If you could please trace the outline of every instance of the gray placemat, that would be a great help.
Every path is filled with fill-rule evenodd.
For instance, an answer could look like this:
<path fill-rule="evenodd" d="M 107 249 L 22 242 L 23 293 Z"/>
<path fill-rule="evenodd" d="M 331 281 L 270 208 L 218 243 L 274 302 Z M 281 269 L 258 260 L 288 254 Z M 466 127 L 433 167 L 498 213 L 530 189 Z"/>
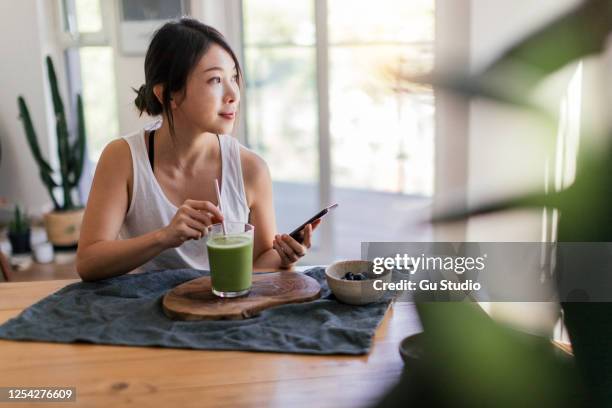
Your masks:
<path fill-rule="evenodd" d="M 161 302 L 164 294 L 172 288 L 184 282 L 209 274 L 209 272 L 189 269 L 154 271 L 126 275 L 97 282 L 80 282 L 71 284 L 27 308 L 18 316 L 0 326 L 0 338 L 15 340 L 30 340 L 69 343 L 76 342 L 136 346 L 154 346 L 214 350 L 240 350 L 314 354 L 364 354 L 369 351 L 374 333 L 384 315 L 389 303 L 389 299 L 364 306 L 351 306 L 338 302 L 328 288 L 323 268 L 317 267 L 304 272 L 319 282 L 322 288 L 321 298 L 307 303 L 284 305 L 265 310 L 259 316 L 244 320 L 206 321 L 174 321 L 164 315 Z"/>

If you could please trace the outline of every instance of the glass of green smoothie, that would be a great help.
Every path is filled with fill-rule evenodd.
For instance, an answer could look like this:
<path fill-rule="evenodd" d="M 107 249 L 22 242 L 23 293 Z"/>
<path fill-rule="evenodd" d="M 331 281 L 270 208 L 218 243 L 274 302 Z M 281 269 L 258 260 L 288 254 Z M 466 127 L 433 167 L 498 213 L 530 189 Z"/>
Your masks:
<path fill-rule="evenodd" d="M 230 298 L 247 295 L 251 287 L 252 279 L 254 225 L 238 222 L 225 222 L 221 224 L 215 224 L 210 227 L 206 242 L 209 260 L 213 293 L 219 297 Z"/>

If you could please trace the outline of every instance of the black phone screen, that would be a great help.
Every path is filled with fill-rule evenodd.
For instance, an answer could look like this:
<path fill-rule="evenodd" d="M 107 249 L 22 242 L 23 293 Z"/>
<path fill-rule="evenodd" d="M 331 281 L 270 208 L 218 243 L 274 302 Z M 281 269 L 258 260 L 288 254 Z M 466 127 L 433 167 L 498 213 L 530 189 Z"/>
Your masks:
<path fill-rule="evenodd" d="M 293 231 L 289 235 L 297 241 L 301 243 L 303 242 L 303 237 L 300 233 L 305 227 L 307 225 L 323 217 L 332 210 L 339 206 L 337 203 L 332 205 L 325 208 L 313 216 L 303 223 Z"/>

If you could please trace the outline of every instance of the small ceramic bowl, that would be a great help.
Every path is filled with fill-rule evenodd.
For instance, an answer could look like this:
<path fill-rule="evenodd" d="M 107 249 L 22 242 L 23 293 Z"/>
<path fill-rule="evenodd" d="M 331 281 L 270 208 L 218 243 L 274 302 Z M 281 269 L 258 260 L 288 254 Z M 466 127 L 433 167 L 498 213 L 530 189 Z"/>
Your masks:
<path fill-rule="evenodd" d="M 354 260 L 356 261 L 344 261 L 336 262 L 328 266 L 325 271 L 327 283 L 330 289 L 337 299 L 344 303 L 355 305 L 362 305 L 378 301 L 382 298 L 386 291 L 382 290 L 376 290 L 373 282 L 378 281 L 385 283 L 391 282 L 391 270 L 386 270 L 381 274 L 375 274 L 373 271 L 373 263 L 368 261 Z M 341 279 L 348 271 L 354 274 L 363 273 L 367 278 L 366 280 L 356 281 Z"/>

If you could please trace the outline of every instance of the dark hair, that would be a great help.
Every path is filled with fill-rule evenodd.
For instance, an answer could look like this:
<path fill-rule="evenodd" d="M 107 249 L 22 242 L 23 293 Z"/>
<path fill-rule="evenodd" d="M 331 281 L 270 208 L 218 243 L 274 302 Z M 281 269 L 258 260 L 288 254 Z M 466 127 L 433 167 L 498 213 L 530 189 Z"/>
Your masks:
<path fill-rule="evenodd" d="M 230 54 L 236 66 L 238 77 L 238 84 L 241 83 L 242 73 L 237 57 L 221 33 L 212 27 L 202 23 L 195 19 L 184 17 L 165 24 L 155 32 L 147 51 L 145 59 L 145 83 L 136 92 L 135 104 L 141 114 L 145 112 L 152 116 L 161 115 L 164 111 L 168 118 L 170 132 L 174 137 L 174 129 L 173 116 L 170 108 L 171 94 L 180 90 L 184 92 L 188 76 L 200 59 L 209 49 L 212 44 L 216 44 L 220 46 Z M 164 85 L 161 104 L 153 92 L 153 87 L 158 84 Z"/>

